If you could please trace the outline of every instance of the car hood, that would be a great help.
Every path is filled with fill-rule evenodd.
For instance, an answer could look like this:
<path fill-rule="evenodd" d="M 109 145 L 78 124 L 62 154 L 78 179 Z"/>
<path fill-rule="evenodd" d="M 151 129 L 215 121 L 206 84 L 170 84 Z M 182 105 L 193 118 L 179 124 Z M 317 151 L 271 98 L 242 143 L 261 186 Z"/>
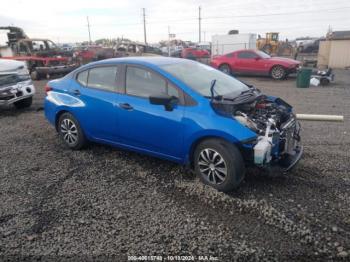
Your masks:
<path fill-rule="evenodd" d="M 12 60 L 4 59 L 0 59 L 0 73 L 16 72 L 18 70 L 25 68 L 25 62 Z"/>
<path fill-rule="evenodd" d="M 296 64 L 300 64 L 300 61 L 298 61 L 293 59 L 281 57 L 272 57 L 268 59 L 270 61 L 276 63 L 283 63 L 291 65 Z"/>

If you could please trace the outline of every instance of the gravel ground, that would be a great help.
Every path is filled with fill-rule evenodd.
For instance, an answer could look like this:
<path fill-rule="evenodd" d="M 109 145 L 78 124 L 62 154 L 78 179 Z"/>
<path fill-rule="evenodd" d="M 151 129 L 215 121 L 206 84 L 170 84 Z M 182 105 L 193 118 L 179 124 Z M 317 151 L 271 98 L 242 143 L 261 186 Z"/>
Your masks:
<path fill-rule="evenodd" d="M 168 255 L 211 256 L 218 261 L 335 261 L 350 261 L 350 162 L 349 110 L 350 98 L 350 71 L 338 71 L 337 83 L 328 88 L 316 87 L 305 89 L 295 89 L 295 78 L 284 81 L 272 81 L 267 78 L 241 78 L 267 93 L 279 96 L 291 103 L 299 113 L 343 114 L 345 118 L 344 123 L 302 122 L 305 154 L 299 165 L 287 176 L 275 178 L 265 177 L 250 170 L 241 187 L 233 193 L 223 194 L 203 185 L 189 171 L 169 162 L 101 145 L 91 145 L 83 151 L 71 151 L 65 148 L 59 140 L 52 126 L 47 123 L 41 111 L 45 81 L 35 82 L 38 92 L 31 109 L 19 111 L 11 107 L 0 110 L 0 260 L 40 259 L 44 261 L 61 259 L 75 261 L 79 260 L 124 261 L 129 256 L 162 256 L 165 260 Z"/>

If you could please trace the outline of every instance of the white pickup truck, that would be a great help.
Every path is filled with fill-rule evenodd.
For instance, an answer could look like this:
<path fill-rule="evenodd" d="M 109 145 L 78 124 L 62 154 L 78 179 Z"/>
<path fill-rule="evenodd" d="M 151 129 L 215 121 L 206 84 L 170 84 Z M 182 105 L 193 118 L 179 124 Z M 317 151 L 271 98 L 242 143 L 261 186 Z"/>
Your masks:
<path fill-rule="evenodd" d="M 0 59 L 0 105 L 8 105 L 13 104 L 17 108 L 23 108 L 30 107 L 32 103 L 32 99 L 35 92 L 35 88 L 32 82 L 25 62 L 5 59 Z"/>

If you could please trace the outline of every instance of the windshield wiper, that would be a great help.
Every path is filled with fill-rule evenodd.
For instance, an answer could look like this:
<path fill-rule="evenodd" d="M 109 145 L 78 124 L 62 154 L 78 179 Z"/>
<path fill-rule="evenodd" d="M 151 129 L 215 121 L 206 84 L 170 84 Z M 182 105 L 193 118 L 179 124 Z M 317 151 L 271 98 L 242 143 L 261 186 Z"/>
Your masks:
<path fill-rule="evenodd" d="M 210 90 L 211 94 L 211 101 L 218 100 L 222 100 L 222 96 L 220 95 L 216 95 L 215 97 L 214 91 L 215 93 L 215 89 L 216 79 L 213 79 L 211 82 Z"/>
<path fill-rule="evenodd" d="M 219 101 L 223 101 L 223 100 L 235 102 L 237 100 L 242 100 L 247 99 L 252 96 L 256 96 L 257 95 L 256 92 L 260 93 L 260 90 L 259 90 L 253 86 L 249 85 L 246 86 L 250 87 L 248 89 L 243 91 L 239 94 L 233 97 L 228 94 L 224 95 L 215 95 L 216 91 L 215 92 L 216 79 L 213 79 L 211 82 L 210 90 L 211 96 L 205 96 L 206 98 L 210 98 L 213 103 L 214 100 Z M 231 93 L 232 94 L 235 92 Z"/>

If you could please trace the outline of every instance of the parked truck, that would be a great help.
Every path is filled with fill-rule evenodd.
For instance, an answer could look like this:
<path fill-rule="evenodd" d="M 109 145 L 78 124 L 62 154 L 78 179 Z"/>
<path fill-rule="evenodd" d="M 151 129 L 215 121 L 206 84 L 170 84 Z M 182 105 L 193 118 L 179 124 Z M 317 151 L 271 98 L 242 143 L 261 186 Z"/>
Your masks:
<path fill-rule="evenodd" d="M 8 42 L 4 45 L 0 45 L 0 58 L 22 61 L 26 62 L 28 69 L 33 80 L 38 80 L 43 77 L 49 78 L 53 75 L 57 75 L 58 74 L 63 75 L 68 73 L 76 68 L 76 64 L 72 62 L 72 52 L 62 50 L 52 41 L 48 39 L 34 38 L 29 38 L 21 28 L 10 26 L 6 27 L 0 27 L 0 30 L 4 30 L 7 31 Z"/>

